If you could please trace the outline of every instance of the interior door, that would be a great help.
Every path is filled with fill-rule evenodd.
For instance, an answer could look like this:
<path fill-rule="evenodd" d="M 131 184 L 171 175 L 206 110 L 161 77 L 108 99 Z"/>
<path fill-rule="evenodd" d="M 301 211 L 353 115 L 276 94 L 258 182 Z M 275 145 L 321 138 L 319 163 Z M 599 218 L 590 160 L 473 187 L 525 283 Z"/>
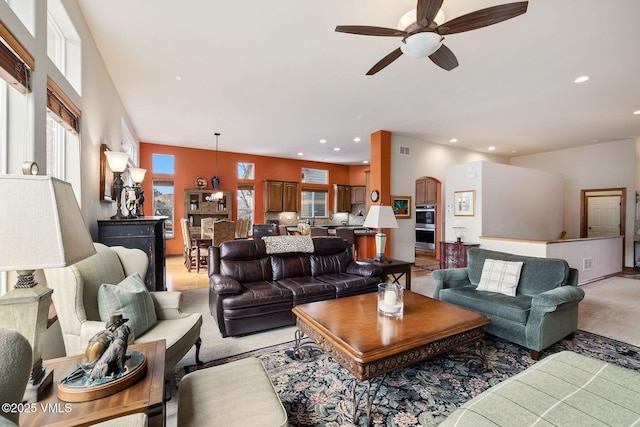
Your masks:
<path fill-rule="evenodd" d="M 620 224 L 620 220 L 621 196 L 592 196 L 587 199 L 588 218 L 587 229 L 587 237 L 598 237 L 616 235 L 620 235 L 621 231 Z"/>

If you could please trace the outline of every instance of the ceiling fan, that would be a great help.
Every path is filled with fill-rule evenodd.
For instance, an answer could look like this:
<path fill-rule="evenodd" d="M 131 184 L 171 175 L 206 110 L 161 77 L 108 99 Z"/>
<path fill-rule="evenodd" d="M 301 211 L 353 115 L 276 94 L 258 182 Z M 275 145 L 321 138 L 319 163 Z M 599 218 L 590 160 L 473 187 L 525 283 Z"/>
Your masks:
<path fill-rule="evenodd" d="M 428 56 L 436 65 L 448 71 L 456 68 L 459 64 L 453 52 L 442 43 L 445 35 L 459 33 L 477 29 L 498 23 L 526 13 L 528 1 L 517 2 L 495 6 L 475 11 L 461 16 L 439 25 L 433 21 L 445 0 L 417 0 L 416 21 L 403 30 L 372 26 L 349 25 L 336 27 L 335 32 L 374 36 L 403 37 L 401 46 L 393 51 L 378 62 L 368 71 L 367 75 L 375 74 L 393 62 L 403 54 L 416 58 Z"/>

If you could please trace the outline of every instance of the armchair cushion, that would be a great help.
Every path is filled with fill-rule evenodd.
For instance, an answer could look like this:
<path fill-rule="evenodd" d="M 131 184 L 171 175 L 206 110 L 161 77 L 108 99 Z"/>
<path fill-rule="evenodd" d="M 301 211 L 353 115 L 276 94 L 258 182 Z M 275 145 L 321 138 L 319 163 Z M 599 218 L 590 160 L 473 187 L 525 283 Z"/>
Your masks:
<path fill-rule="evenodd" d="M 136 337 L 140 336 L 155 324 L 158 320 L 152 298 L 144 283 L 139 275 L 136 273 L 129 276 L 116 285 L 108 284 L 102 284 L 98 291 L 98 305 L 101 320 L 106 322 L 112 314 L 122 314 L 124 318 L 130 319 L 128 323 Z"/>

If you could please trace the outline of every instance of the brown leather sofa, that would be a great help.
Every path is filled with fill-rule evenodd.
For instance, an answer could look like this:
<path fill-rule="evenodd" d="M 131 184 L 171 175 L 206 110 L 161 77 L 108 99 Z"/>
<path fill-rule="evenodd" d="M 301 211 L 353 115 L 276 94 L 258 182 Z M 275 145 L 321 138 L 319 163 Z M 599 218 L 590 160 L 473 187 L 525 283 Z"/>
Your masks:
<path fill-rule="evenodd" d="M 295 305 L 316 301 L 338 298 L 375 291 L 380 280 L 381 268 L 370 264 L 358 264 L 353 260 L 349 246 L 343 239 L 334 237 L 312 237 L 313 253 L 295 252 L 268 254 L 263 240 L 255 239 L 223 242 L 219 247 L 209 247 L 209 267 L 210 289 L 209 298 L 210 312 L 215 319 L 223 337 L 240 335 L 283 326 L 295 324 L 295 318 L 291 311 Z"/>

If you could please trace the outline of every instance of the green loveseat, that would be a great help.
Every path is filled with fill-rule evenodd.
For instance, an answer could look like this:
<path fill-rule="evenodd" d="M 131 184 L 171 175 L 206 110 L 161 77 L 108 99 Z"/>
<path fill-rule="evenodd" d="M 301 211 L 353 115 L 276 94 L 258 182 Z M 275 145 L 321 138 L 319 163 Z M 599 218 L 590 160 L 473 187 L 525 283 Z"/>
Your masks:
<path fill-rule="evenodd" d="M 434 298 L 451 303 L 482 313 L 490 319 L 491 323 L 484 328 L 486 332 L 528 348 L 534 361 L 538 359 L 539 352 L 577 330 L 578 316 L 578 304 L 584 297 L 584 291 L 577 286 L 578 270 L 569 267 L 566 261 L 559 259 L 522 256 L 478 248 L 473 248 L 468 250 L 468 267 L 434 271 L 432 276 L 436 284 Z M 486 259 L 523 262 L 515 296 L 511 296 L 496 292 L 476 290 Z"/>

